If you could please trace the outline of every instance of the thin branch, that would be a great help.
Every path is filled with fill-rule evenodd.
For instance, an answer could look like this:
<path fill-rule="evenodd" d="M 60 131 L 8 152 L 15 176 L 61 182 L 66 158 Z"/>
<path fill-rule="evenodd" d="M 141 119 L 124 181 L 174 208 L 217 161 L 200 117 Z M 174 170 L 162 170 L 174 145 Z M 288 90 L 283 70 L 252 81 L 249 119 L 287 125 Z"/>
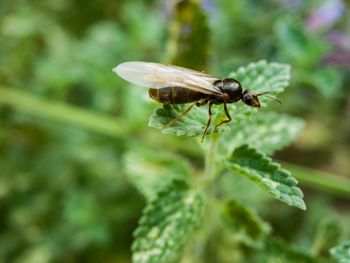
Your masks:
<path fill-rule="evenodd" d="M 118 138 L 125 137 L 128 133 L 127 127 L 122 124 L 121 120 L 115 117 L 109 116 L 107 114 L 97 113 L 93 111 L 69 105 L 62 102 L 52 101 L 38 97 L 17 89 L 1 87 L 0 85 L 0 104 L 7 105 L 13 107 L 17 110 L 32 116 L 67 124 L 98 133 Z"/>
<path fill-rule="evenodd" d="M 327 172 L 311 169 L 306 167 L 284 162 L 280 162 L 283 166 L 285 168 L 291 172 L 302 184 L 322 191 L 327 192 L 336 196 L 346 198 L 350 198 L 350 180 L 343 176 L 337 176 Z"/>

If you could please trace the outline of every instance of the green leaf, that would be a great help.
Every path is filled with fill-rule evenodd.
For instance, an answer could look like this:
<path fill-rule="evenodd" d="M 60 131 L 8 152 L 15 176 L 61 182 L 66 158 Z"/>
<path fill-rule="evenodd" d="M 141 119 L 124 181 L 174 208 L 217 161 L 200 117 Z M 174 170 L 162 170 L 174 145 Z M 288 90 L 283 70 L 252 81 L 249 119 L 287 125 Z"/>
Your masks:
<path fill-rule="evenodd" d="M 285 17 L 281 17 L 275 24 L 275 28 L 277 39 L 277 43 L 279 53 L 281 57 L 285 57 L 286 61 L 291 61 L 300 67 L 308 68 L 318 63 L 320 59 L 324 56 L 329 48 L 329 44 L 321 38 L 312 34 L 304 29 L 306 27 L 299 21 Z"/>
<path fill-rule="evenodd" d="M 305 204 L 303 200 L 303 194 L 299 187 L 297 187 L 298 181 L 286 170 L 281 168 L 279 164 L 272 162 L 272 160 L 257 150 L 246 145 L 244 145 L 236 149 L 226 163 L 229 169 L 246 176 L 250 179 L 259 183 L 260 186 L 266 190 L 277 199 L 291 206 L 297 207 L 301 209 L 306 210 Z"/>
<path fill-rule="evenodd" d="M 325 68 L 316 69 L 311 72 L 308 72 L 308 74 L 305 74 L 304 77 L 303 81 L 304 81 L 309 84 L 318 89 L 324 96 L 329 97 L 336 96 L 342 85 L 342 73 L 337 70 L 333 68 L 329 67 L 323 67 Z"/>
<path fill-rule="evenodd" d="M 188 114 L 184 116 L 173 125 L 168 128 L 163 129 L 164 125 L 165 125 L 171 121 L 177 116 L 186 110 L 189 105 L 163 105 L 163 108 L 159 108 L 155 110 L 155 112 L 151 117 L 149 122 L 149 126 L 154 128 L 161 129 L 163 134 L 169 134 L 179 136 L 195 136 L 202 135 L 204 131 L 208 118 L 208 111 L 207 107 L 194 107 Z M 217 108 L 213 109 L 214 116 L 212 122 L 213 123 L 212 127 L 208 129 L 208 135 L 213 131 L 213 126 L 221 121 L 224 117 L 224 113 Z M 219 127 L 219 132 L 224 130 L 228 130 L 227 127 Z"/>
<path fill-rule="evenodd" d="M 256 256 L 256 262 L 269 263 L 322 263 L 319 260 L 314 258 L 302 251 L 293 247 L 285 241 L 281 239 L 277 238 L 272 238 L 267 241 L 263 250 L 259 251 Z"/>
<path fill-rule="evenodd" d="M 244 89 L 252 89 L 257 92 L 265 92 L 267 91 L 273 94 L 277 94 L 283 92 L 285 88 L 289 85 L 291 70 L 290 66 L 286 64 L 276 63 L 275 62 L 267 63 L 264 59 L 255 63 L 250 63 L 245 67 L 241 67 L 236 71 L 229 74 L 229 77 L 234 78 L 240 81 Z"/>
<path fill-rule="evenodd" d="M 331 255 L 340 263 L 350 263 L 350 241 L 348 241 L 331 249 L 330 250 Z"/>
<path fill-rule="evenodd" d="M 270 154 L 277 150 L 281 149 L 294 141 L 302 129 L 304 125 L 303 121 L 301 119 L 289 116 L 285 114 L 280 114 L 271 112 L 269 113 L 257 114 L 253 115 L 239 125 L 232 125 L 230 131 L 223 135 L 220 141 L 220 152 L 223 152 L 225 156 L 229 155 L 234 149 L 245 144 L 253 147 L 266 154 Z"/>
<path fill-rule="evenodd" d="M 276 95 L 284 91 L 284 90 L 289 84 L 291 73 L 291 69 L 289 65 L 274 62 L 268 63 L 264 60 L 254 63 L 250 63 L 245 67 L 241 67 L 236 71 L 231 73 L 229 76 L 239 80 L 241 82 L 243 89 L 251 89 L 257 92 L 268 92 L 271 94 Z M 254 113 L 260 112 L 255 108 L 249 107 L 242 103 L 235 104 L 236 107 L 234 112 L 232 112 L 233 121 L 231 126 L 239 124 L 249 116 Z M 268 98 L 263 96 L 259 98 L 263 108 L 265 107 L 267 103 L 272 101 Z"/>
<path fill-rule="evenodd" d="M 230 200 L 223 206 L 222 213 L 223 219 L 226 225 L 233 233 L 236 238 L 244 243 L 248 245 L 260 245 L 264 238 L 270 231 L 269 225 L 264 222 L 253 210 L 245 206 L 234 200 Z"/>
<path fill-rule="evenodd" d="M 199 222 L 202 214 L 203 206 L 203 199 L 199 193 L 190 189 L 188 185 L 182 181 L 175 181 L 173 184 L 159 194 L 156 199 L 149 203 L 143 212 L 143 215 L 139 222 L 139 226 L 134 233 L 135 240 L 132 246 L 134 263 L 148 263 L 169 261 L 177 258 L 180 250 Z"/>
<path fill-rule="evenodd" d="M 335 246 L 340 242 L 342 235 L 344 231 L 340 220 L 336 217 L 330 216 L 322 219 L 318 227 L 312 248 L 312 254 L 321 257 L 329 257 L 329 249 Z"/>
<path fill-rule="evenodd" d="M 232 72 L 229 77 L 237 78 L 241 83 L 244 89 L 247 88 L 255 90 L 257 92 L 263 92 L 267 91 L 275 95 L 283 91 L 286 86 L 288 86 L 290 77 L 290 66 L 285 64 L 273 63 L 268 63 L 265 61 L 260 61 L 256 63 L 251 63 L 246 67 L 240 67 L 236 72 Z M 164 134 L 169 134 L 179 136 L 195 136 L 202 135 L 208 119 L 208 106 L 199 107 L 195 107 L 186 115 L 179 120 L 171 127 L 163 129 L 164 126 L 185 110 L 190 105 L 162 105 L 164 107 L 156 109 L 149 122 L 149 126 L 154 128 L 161 129 Z M 228 125 L 219 128 L 217 132 L 227 131 L 229 126 L 233 126 L 238 124 L 252 114 L 257 112 L 258 110 L 245 105 L 241 101 L 236 104 L 232 104 L 228 105 L 229 112 L 233 117 L 233 121 Z M 213 127 L 225 118 L 223 109 L 223 105 L 214 105 L 213 110 L 214 115 L 211 127 L 208 131 L 208 135 L 214 131 Z M 261 102 L 264 107 L 269 100 L 261 96 Z"/>
<path fill-rule="evenodd" d="M 147 200 L 151 200 L 156 197 L 157 193 L 164 189 L 171 184 L 174 179 L 185 180 L 190 174 L 190 168 L 186 161 L 179 157 L 173 154 L 168 154 L 164 152 L 160 154 L 151 150 L 134 147 L 133 150 L 127 153 L 124 158 L 125 171 L 129 179 L 141 193 L 145 196 Z"/>

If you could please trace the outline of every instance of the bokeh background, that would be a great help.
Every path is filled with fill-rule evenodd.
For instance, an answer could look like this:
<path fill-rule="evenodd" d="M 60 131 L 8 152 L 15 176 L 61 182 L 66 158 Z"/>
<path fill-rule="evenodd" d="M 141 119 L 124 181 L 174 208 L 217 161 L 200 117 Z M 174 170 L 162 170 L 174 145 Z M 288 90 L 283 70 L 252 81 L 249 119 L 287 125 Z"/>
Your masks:
<path fill-rule="evenodd" d="M 132 87 L 112 73 L 112 68 L 124 61 L 137 60 L 174 63 L 223 77 L 240 66 L 263 59 L 286 63 L 292 65 L 292 79 L 290 87 L 280 97 L 284 106 L 274 105 L 275 110 L 303 118 L 306 126 L 296 143 L 274 155 L 274 159 L 281 161 L 299 179 L 309 209 L 305 213 L 278 203 L 271 210 L 271 200 L 254 200 L 255 195 L 237 187 L 237 195 L 245 195 L 258 207 L 262 217 L 272 225 L 275 235 L 301 250 L 311 249 L 315 254 L 327 257 L 328 247 L 349 236 L 350 224 L 350 21 L 348 2 L 332 0 L 273 0 L 269 1 L 247 0 L 158 1 L 154 0 L 89 0 L 51 0 L 1 0 L 0 5 L 0 262 L 33 263 L 56 262 L 129 262 L 132 234 L 146 202 L 126 178 L 128 167 L 139 168 L 146 173 L 158 167 L 146 165 L 131 153 L 136 152 L 156 158 L 160 155 L 171 153 L 188 160 L 195 169 L 200 169 L 203 163 L 200 148 L 194 139 L 167 136 L 147 126 L 148 120 L 157 104 L 148 101 L 145 90 Z M 222 249 L 223 258 L 233 252 Z"/>

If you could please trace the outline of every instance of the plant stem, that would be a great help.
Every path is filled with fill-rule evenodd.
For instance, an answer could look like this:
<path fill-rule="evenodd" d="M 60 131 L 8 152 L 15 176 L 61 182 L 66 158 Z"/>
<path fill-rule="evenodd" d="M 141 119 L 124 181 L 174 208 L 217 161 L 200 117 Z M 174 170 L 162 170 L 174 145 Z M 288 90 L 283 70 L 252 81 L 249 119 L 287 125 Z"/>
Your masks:
<path fill-rule="evenodd" d="M 87 130 L 119 138 L 124 137 L 128 133 L 127 128 L 120 119 L 108 115 L 87 110 L 72 106 L 62 102 L 55 102 L 38 97 L 32 95 L 17 89 L 7 88 L 0 86 L 0 104 L 4 104 L 15 108 L 18 110 L 30 115 L 37 117 L 41 117 L 45 119 L 57 121 L 65 124 L 69 124 Z"/>
<path fill-rule="evenodd" d="M 339 197 L 348 198 L 350 197 L 350 180 L 343 176 L 336 176 L 328 173 L 289 163 L 281 162 L 284 167 L 293 173 L 296 178 L 301 181 L 302 184 L 327 192 Z"/>
<path fill-rule="evenodd" d="M 214 179 L 216 175 L 216 168 L 215 170 L 216 160 L 217 150 L 218 144 L 219 134 L 212 134 L 210 138 L 210 140 L 208 148 L 206 152 L 205 159 L 204 178 L 204 180 L 210 184 L 211 184 Z"/>
<path fill-rule="evenodd" d="M 206 149 L 205 156 L 205 161 L 204 174 L 200 184 L 197 184 L 203 193 L 206 200 L 205 205 L 204 213 L 205 223 L 197 232 L 187 250 L 187 254 L 186 258 L 191 260 L 191 262 L 202 262 L 205 254 L 209 239 L 210 239 L 217 229 L 218 224 L 217 219 L 217 209 L 215 201 L 215 196 L 213 191 L 214 181 L 217 174 L 217 168 L 216 170 L 217 160 L 217 152 L 218 146 L 219 134 L 213 134 L 208 138 L 204 138 L 209 141 Z"/>

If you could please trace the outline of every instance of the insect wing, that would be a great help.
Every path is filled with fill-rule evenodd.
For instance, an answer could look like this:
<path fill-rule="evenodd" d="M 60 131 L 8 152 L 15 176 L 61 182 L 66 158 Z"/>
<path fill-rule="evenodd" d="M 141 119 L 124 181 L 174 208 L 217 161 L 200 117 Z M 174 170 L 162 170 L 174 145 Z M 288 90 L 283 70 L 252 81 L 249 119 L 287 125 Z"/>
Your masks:
<path fill-rule="evenodd" d="M 183 71 L 201 78 L 205 80 L 210 83 L 216 82 L 215 81 L 219 79 L 216 77 L 214 77 L 203 72 L 201 72 L 194 70 L 178 66 L 172 66 L 174 65 L 170 66 L 179 70 Z"/>
<path fill-rule="evenodd" d="M 204 73 L 180 67 L 156 63 L 142 62 L 126 62 L 119 65 L 112 70 L 122 78 L 134 84 L 148 88 L 160 89 L 168 87 L 182 87 L 208 94 L 221 94 L 221 91 L 211 83 L 218 79 Z"/>

